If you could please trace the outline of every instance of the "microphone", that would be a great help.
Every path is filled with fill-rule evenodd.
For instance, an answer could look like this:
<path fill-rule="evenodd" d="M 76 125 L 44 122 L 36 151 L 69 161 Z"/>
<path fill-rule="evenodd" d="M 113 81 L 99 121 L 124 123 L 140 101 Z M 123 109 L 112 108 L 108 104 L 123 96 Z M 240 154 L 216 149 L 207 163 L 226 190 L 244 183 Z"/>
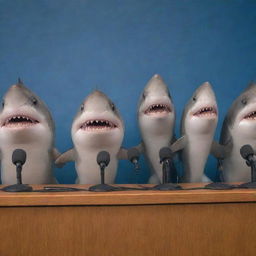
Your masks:
<path fill-rule="evenodd" d="M 250 166 L 250 161 L 251 163 L 254 159 L 254 152 L 252 147 L 250 146 L 252 145 L 247 144 L 243 146 L 240 149 L 240 153 L 242 157 L 246 160 L 247 160 L 247 165 Z"/>
<path fill-rule="evenodd" d="M 22 170 L 22 166 L 25 164 L 26 160 L 26 152 L 22 149 L 16 149 L 13 151 L 12 158 L 12 163 L 16 166 L 16 170 L 17 184 L 8 186 L 3 188 L 4 191 L 9 192 L 27 192 L 32 191 L 32 187 L 28 186 L 29 185 L 22 184 L 22 178 L 21 174 Z"/>
<path fill-rule="evenodd" d="M 24 164 L 26 161 L 26 152 L 22 149 L 15 149 L 13 152 L 12 157 L 12 161 L 14 165 L 21 164 L 19 165 L 24 165 Z"/>
<path fill-rule="evenodd" d="M 164 161 L 171 160 L 172 158 L 172 152 L 170 148 L 168 147 L 164 147 L 160 149 L 159 153 L 160 163 L 163 163 Z"/>
<path fill-rule="evenodd" d="M 138 162 L 140 155 L 140 153 L 138 149 L 134 148 L 130 148 L 127 153 L 128 156 L 128 160 L 132 163 L 134 164 L 135 170 L 139 170 L 140 168 Z"/>
<path fill-rule="evenodd" d="M 139 161 L 140 153 L 138 149 L 136 148 L 130 148 L 127 153 L 128 159 L 134 166 L 136 176 L 135 178 L 136 180 L 136 184 L 140 183 L 138 182 L 138 178 L 140 167 L 138 161 Z"/>
<path fill-rule="evenodd" d="M 22 177 L 21 175 L 22 167 L 26 161 L 26 152 L 22 149 L 16 149 L 13 151 L 12 158 L 12 162 L 15 166 L 16 164 L 17 180 L 17 184 L 22 184 Z"/>
<path fill-rule="evenodd" d="M 241 155 L 246 161 L 247 166 L 251 167 L 251 183 L 242 184 L 241 186 L 245 186 L 256 187 L 256 161 L 254 155 L 254 151 L 251 145 L 247 144 L 245 145 L 243 145 L 240 149 L 240 153 Z"/>
<path fill-rule="evenodd" d="M 106 151 L 102 151 L 98 153 L 97 158 L 97 162 L 101 169 L 102 168 L 106 168 L 108 165 L 110 161 L 110 154 Z"/>
<path fill-rule="evenodd" d="M 110 156 L 109 152 L 105 151 L 100 151 L 97 155 L 96 161 L 100 168 L 101 184 L 96 185 L 89 188 L 90 191 L 99 192 L 111 191 L 116 190 L 115 187 L 111 186 L 107 184 L 105 184 L 105 168 L 109 165 L 110 161 Z"/>
<path fill-rule="evenodd" d="M 170 148 L 168 147 L 164 147 L 160 149 L 159 154 L 160 162 L 162 165 L 162 184 L 157 185 L 153 188 L 156 190 L 178 190 L 182 189 L 181 186 L 173 184 L 174 183 L 169 183 L 170 181 L 172 161 L 173 154 Z M 175 175 L 177 176 L 176 172 Z"/>

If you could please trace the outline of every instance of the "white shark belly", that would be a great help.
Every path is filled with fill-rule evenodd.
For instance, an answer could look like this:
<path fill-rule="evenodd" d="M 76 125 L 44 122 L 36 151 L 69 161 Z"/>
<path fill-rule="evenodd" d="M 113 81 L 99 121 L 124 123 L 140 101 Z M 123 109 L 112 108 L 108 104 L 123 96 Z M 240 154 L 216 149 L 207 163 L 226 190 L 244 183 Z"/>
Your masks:
<path fill-rule="evenodd" d="M 100 170 L 99 166 L 96 161 L 97 155 L 102 149 L 95 150 L 95 149 L 88 148 L 86 151 L 86 149 L 80 150 L 76 152 L 76 158 L 75 165 L 78 177 L 77 179 L 77 183 L 82 184 L 99 184 L 101 180 L 100 175 Z M 118 163 L 117 154 L 119 150 L 120 149 L 115 149 L 111 148 L 113 149 L 103 149 L 109 152 L 110 156 L 110 161 L 109 165 L 105 168 L 105 183 L 112 184 L 114 183 L 117 171 Z"/>
<path fill-rule="evenodd" d="M 223 173 L 224 181 L 229 182 L 249 182 L 251 179 L 251 168 L 246 165 L 246 160 L 241 157 L 240 153 L 240 149 L 243 145 L 248 144 L 250 144 L 255 150 L 256 146 L 256 140 L 250 139 L 245 139 L 241 138 L 237 137 L 233 137 L 233 147 L 231 152 L 229 156 L 223 160 Z"/>
<path fill-rule="evenodd" d="M 16 177 L 16 168 L 12 161 L 12 155 L 13 151 L 17 148 L 21 148 L 25 150 L 27 155 L 26 161 L 22 169 L 22 182 L 25 184 L 48 184 L 55 183 L 55 180 L 53 176 L 52 169 L 52 160 L 50 156 L 48 148 L 47 149 L 39 146 L 31 145 L 9 145 L 1 149 L 2 154 L 1 167 L 1 178 L 3 184 L 15 184 L 17 180 Z"/>
<path fill-rule="evenodd" d="M 204 136 L 196 135 L 188 135 L 188 142 L 185 148 L 183 149 L 182 154 L 182 158 L 184 173 L 183 182 L 202 182 L 204 172 L 204 168 L 211 148 L 213 136 L 213 134 L 202 135 Z"/>

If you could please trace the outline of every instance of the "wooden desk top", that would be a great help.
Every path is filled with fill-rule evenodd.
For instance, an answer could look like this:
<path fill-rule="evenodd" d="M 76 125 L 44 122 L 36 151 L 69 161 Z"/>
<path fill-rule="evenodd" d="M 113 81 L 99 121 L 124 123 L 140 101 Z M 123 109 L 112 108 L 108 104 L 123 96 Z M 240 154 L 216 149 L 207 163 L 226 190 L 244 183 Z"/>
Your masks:
<path fill-rule="evenodd" d="M 0 207 L 13 206 L 59 206 L 98 205 L 141 205 L 164 204 L 181 204 L 204 203 L 213 203 L 256 202 L 256 189 L 243 189 L 221 190 L 209 190 L 203 189 L 201 190 L 189 190 L 167 191 L 154 191 L 150 190 L 142 191 L 134 190 L 136 191 L 125 191 L 103 192 L 78 191 L 72 192 L 27 192 L 11 193 L 0 191 Z M 66 185 L 62 184 L 60 185 L 48 185 L 52 186 L 86 188 L 90 187 L 90 185 Z M 206 185 L 202 183 L 198 184 L 182 184 L 183 189 L 184 188 L 202 187 Z M 32 185 L 33 189 L 42 189 L 45 185 Z M 131 185 L 122 185 L 120 186 L 139 187 L 133 184 Z M 5 187 L 1 184 L 0 189 Z M 153 185 L 142 185 L 149 187 Z"/>

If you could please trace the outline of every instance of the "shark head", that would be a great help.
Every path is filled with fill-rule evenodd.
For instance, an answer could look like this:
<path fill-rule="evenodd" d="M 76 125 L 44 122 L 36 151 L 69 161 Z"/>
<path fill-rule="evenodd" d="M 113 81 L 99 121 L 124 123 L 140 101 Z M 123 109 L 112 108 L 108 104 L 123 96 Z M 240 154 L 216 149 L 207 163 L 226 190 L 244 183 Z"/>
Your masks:
<path fill-rule="evenodd" d="M 229 129 L 233 130 L 237 129 L 237 132 L 238 130 L 240 136 L 245 136 L 245 137 L 249 136 L 251 139 L 253 134 L 255 139 L 256 137 L 256 83 L 251 83 L 233 103 L 230 108 L 228 112 L 226 117 L 226 121 L 229 127 Z"/>
<path fill-rule="evenodd" d="M 138 119 L 140 128 L 143 136 L 145 132 L 149 134 L 160 134 L 167 133 L 172 136 L 173 132 L 174 125 L 175 119 L 175 112 L 173 103 L 167 86 L 164 82 L 160 75 L 154 75 L 149 81 L 145 87 L 139 101 L 138 112 Z"/>
<path fill-rule="evenodd" d="M 124 134 L 124 125 L 120 115 L 114 103 L 103 93 L 97 90 L 91 93 L 84 101 L 81 105 L 75 118 L 72 125 L 72 138 L 75 145 L 84 145 L 94 147 L 99 147 L 109 146 L 117 143 L 120 148 Z"/>
<path fill-rule="evenodd" d="M 50 113 L 47 107 L 43 101 L 36 95 L 27 88 L 25 87 L 23 83 L 19 80 L 17 84 L 11 86 L 6 93 L 2 101 L 0 108 L 0 135 L 1 141 L 8 140 L 13 140 L 13 142 L 19 143 L 28 142 L 32 140 L 37 142 L 37 138 L 41 138 L 45 136 L 52 140 L 54 133 L 54 123 Z"/>
<path fill-rule="evenodd" d="M 206 82 L 199 86 L 192 96 L 186 106 L 183 113 L 181 130 L 182 134 L 188 133 L 188 130 L 192 132 L 199 133 L 206 133 L 213 128 L 215 129 L 217 124 L 218 118 L 218 112 L 216 100 L 214 92 L 211 87 L 210 83 Z"/>

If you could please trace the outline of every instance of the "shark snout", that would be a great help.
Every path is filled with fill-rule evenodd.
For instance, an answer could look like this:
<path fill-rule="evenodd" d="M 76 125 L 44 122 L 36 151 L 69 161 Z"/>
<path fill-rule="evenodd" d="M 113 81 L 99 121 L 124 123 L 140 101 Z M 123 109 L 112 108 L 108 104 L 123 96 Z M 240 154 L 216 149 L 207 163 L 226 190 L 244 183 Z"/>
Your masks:
<path fill-rule="evenodd" d="M 209 95 L 213 95 L 215 98 L 215 95 L 211 85 L 209 82 L 206 82 L 202 84 L 198 89 L 199 94 Z"/>

